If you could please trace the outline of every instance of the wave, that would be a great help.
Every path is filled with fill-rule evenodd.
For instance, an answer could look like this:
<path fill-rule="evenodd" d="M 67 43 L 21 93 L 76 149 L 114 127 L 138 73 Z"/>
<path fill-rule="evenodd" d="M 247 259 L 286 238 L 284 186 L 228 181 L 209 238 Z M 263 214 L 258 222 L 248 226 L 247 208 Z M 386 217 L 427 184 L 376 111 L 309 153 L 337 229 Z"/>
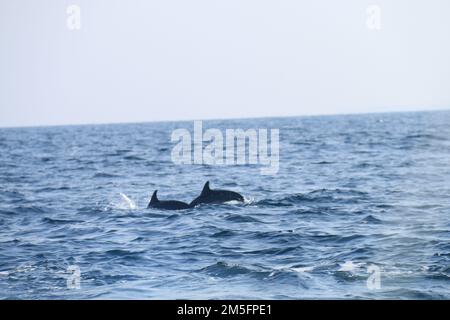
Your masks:
<path fill-rule="evenodd" d="M 243 252 L 244 254 L 255 255 L 272 255 L 276 256 L 279 255 L 283 255 L 287 253 L 295 252 L 295 251 L 299 250 L 300 246 L 290 246 L 292 247 L 276 248 L 271 248 L 258 250 Z"/>
<path fill-rule="evenodd" d="M 122 159 L 126 160 L 141 161 L 145 160 L 144 158 L 137 156 L 129 155 L 131 156 L 126 156 Z"/>
<path fill-rule="evenodd" d="M 17 200 L 21 200 L 25 199 L 25 195 L 22 193 L 17 191 L 7 190 L 0 190 L 0 196 L 4 197 L 4 199 L 8 199 L 8 200 L 12 199 Z"/>
<path fill-rule="evenodd" d="M 104 252 L 104 254 L 114 256 L 124 257 L 133 256 L 139 256 L 146 252 L 144 251 L 134 251 L 122 249 L 112 249 Z"/>
<path fill-rule="evenodd" d="M 66 190 L 70 190 L 70 187 L 64 186 L 60 187 L 47 187 L 41 188 L 36 190 L 37 193 L 46 192 L 62 191 Z"/>
<path fill-rule="evenodd" d="M 46 208 L 38 206 L 17 206 L 12 209 L 12 212 L 17 214 L 30 213 L 39 214 L 48 213 L 52 211 L 54 211 L 49 208 Z"/>
<path fill-rule="evenodd" d="M 109 206 L 103 207 L 98 207 L 94 206 L 94 207 L 87 206 L 83 206 L 79 208 L 78 208 L 76 212 L 78 214 L 97 214 L 107 212 L 112 210 L 113 209 Z"/>
<path fill-rule="evenodd" d="M 198 271 L 206 273 L 211 276 L 223 278 L 233 277 L 241 275 L 251 275 L 256 276 L 261 278 L 266 277 L 270 275 L 270 271 L 264 271 L 253 269 L 248 268 L 237 264 L 229 264 L 220 260 L 219 262 L 201 269 Z"/>
<path fill-rule="evenodd" d="M 449 140 L 448 137 L 435 135 L 433 134 L 412 134 L 404 137 L 405 140 L 430 140 L 443 141 L 447 141 Z"/>
<path fill-rule="evenodd" d="M 77 223 L 81 223 L 84 221 L 79 220 L 75 220 L 57 219 L 48 217 L 44 217 L 42 220 L 43 222 L 51 224 L 68 224 Z"/>
<path fill-rule="evenodd" d="M 231 237 L 236 235 L 236 233 L 230 230 L 223 230 L 218 232 L 217 232 L 212 235 L 211 236 L 211 237 L 216 238 L 226 238 Z"/>
<path fill-rule="evenodd" d="M 94 178 L 117 178 L 121 176 L 119 175 L 113 174 L 101 172 L 100 173 L 96 173 L 93 177 Z"/>
<path fill-rule="evenodd" d="M 367 216 L 360 221 L 363 223 L 375 224 L 379 224 L 383 223 L 383 221 L 377 218 L 372 215 L 369 215 Z"/>
<path fill-rule="evenodd" d="M 257 266 L 244 266 L 237 264 L 231 264 L 221 261 L 208 266 L 197 271 L 204 273 L 210 276 L 220 278 L 248 277 L 263 281 L 275 282 L 276 284 L 284 283 L 297 286 L 304 289 L 309 289 L 308 284 L 303 280 L 305 280 L 311 277 L 306 274 L 312 269 L 311 267 L 287 268 L 281 267 L 267 268 L 267 269 Z"/>
<path fill-rule="evenodd" d="M 248 215 L 230 214 L 225 217 L 225 220 L 233 222 L 244 223 L 263 223 L 263 222 L 259 220 Z"/>
<path fill-rule="evenodd" d="M 369 194 L 358 190 L 348 189 L 319 189 L 306 193 L 293 194 L 277 199 L 266 199 L 255 202 L 254 204 L 258 206 L 287 207 L 299 204 L 308 204 L 315 203 L 313 204 L 334 203 L 343 203 L 348 204 L 368 200 Z"/>
<path fill-rule="evenodd" d="M 13 215 L 18 214 L 12 210 L 8 210 L 0 209 L 0 215 Z"/>

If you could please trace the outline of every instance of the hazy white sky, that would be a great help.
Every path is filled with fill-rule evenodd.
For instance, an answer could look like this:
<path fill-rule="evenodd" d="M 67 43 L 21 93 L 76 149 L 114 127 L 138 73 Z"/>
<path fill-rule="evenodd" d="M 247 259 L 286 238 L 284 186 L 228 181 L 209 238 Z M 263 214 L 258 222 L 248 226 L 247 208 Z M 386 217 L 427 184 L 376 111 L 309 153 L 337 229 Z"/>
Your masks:
<path fill-rule="evenodd" d="M 144 0 L 140 1 L 84 0 L 59 1 L 49 0 L 0 0 L 0 126 L 125 122 L 144 121 L 366 112 L 450 108 L 450 0 L 308 0 Z M 72 4 L 80 5 L 81 13 L 81 30 L 67 29 L 67 7 Z M 381 31 L 367 29 L 367 7 L 374 4 L 381 8 Z"/>

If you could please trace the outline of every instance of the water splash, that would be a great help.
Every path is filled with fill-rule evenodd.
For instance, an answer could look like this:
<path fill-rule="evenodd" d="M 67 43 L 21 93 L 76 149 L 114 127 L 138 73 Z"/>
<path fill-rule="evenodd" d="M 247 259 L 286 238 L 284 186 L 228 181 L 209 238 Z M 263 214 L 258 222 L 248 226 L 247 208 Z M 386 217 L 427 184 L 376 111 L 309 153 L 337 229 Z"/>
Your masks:
<path fill-rule="evenodd" d="M 119 193 L 122 198 L 122 206 L 126 208 L 127 209 L 131 209 L 133 210 L 137 208 L 136 204 L 132 201 L 129 197 L 122 193 Z"/>

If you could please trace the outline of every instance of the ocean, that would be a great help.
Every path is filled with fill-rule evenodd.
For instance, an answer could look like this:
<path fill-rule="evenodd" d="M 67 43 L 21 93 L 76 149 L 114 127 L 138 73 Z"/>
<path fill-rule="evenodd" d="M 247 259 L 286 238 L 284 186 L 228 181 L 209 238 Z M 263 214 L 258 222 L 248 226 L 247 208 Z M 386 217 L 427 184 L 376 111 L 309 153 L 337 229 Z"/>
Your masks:
<path fill-rule="evenodd" d="M 450 111 L 203 121 L 204 128 L 216 128 L 224 132 L 229 128 L 279 128 L 279 169 L 276 175 L 262 175 L 259 164 L 228 165 L 174 164 L 171 158 L 172 148 L 171 133 L 180 127 L 193 131 L 193 122 L 172 122 L 0 129 L 0 299 L 358 299 L 450 299 Z M 157 188 L 160 199 L 173 199 L 189 202 L 198 195 L 206 181 L 210 181 L 211 187 L 236 191 L 245 196 L 246 202 L 204 206 L 178 211 L 147 209 L 150 194 Z"/>

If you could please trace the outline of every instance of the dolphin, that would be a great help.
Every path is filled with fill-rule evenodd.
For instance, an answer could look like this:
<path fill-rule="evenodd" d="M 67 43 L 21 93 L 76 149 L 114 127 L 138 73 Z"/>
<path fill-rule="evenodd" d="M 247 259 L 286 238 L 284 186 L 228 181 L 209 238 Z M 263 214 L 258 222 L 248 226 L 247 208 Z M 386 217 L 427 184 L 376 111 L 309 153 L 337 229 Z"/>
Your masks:
<path fill-rule="evenodd" d="M 204 186 L 202 191 L 200 195 L 192 201 L 189 205 L 193 207 L 203 203 L 206 204 L 217 204 L 224 203 L 230 201 L 238 201 L 243 202 L 244 200 L 243 196 L 236 192 L 225 190 L 214 190 L 210 189 L 209 185 L 209 181 L 207 181 Z"/>
<path fill-rule="evenodd" d="M 157 197 L 157 190 L 155 190 L 147 207 L 148 208 L 155 208 L 167 210 L 179 210 L 191 208 L 192 207 L 188 204 L 184 202 L 172 200 L 160 201 Z"/>

